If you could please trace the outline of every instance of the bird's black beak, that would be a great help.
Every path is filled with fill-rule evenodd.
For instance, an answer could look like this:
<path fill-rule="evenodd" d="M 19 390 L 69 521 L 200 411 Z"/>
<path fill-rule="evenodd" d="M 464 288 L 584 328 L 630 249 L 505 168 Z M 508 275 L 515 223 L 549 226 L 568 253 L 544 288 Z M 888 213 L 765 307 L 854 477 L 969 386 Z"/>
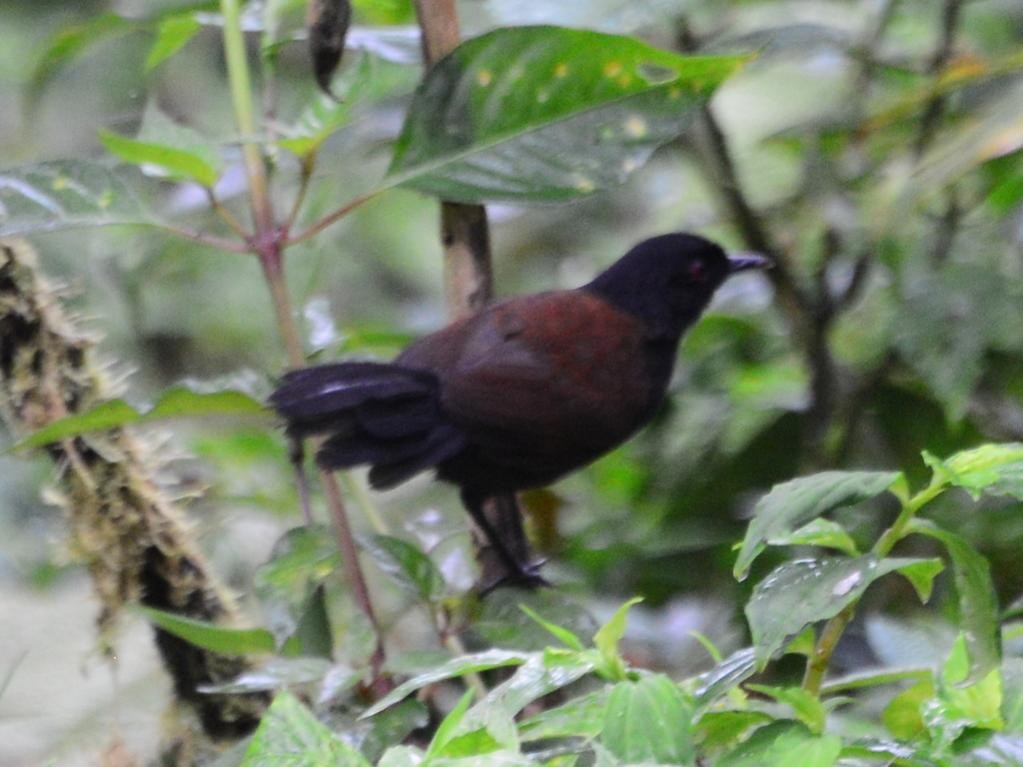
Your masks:
<path fill-rule="evenodd" d="M 730 274 L 751 269 L 764 269 L 772 267 L 772 261 L 763 255 L 756 253 L 736 253 L 728 256 Z"/>

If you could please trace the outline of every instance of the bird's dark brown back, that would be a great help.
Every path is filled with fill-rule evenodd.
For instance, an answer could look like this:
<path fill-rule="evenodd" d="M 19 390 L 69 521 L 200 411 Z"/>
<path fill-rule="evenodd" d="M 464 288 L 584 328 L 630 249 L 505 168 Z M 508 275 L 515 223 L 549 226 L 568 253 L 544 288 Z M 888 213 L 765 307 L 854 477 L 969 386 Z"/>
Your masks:
<path fill-rule="evenodd" d="M 608 451 L 646 423 L 663 397 L 668 372 L 653 374 L 643 323 L 593 294 L 576 290 L 544 293 L 505 300 L 414 343 L 394 361 L 402 366 L 433 371 L 441 382 L 440 400 L 443 413 L 467 437 L 468 447 L 439 467 L 440 477 L 464 486 L 479 486 L 490 491 L 507 491 L 546 484 Z"/>

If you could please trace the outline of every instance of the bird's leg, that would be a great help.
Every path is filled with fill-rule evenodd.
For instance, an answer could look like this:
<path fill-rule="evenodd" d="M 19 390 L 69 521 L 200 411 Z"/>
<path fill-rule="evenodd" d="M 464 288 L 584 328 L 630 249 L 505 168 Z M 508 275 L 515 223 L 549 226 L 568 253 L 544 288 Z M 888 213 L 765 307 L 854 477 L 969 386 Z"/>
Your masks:
<path fill-rule="evenodd" d="M 523 551 L 522 555 L 510 548 L 503 535 L 496 529 L 487 514 L 484 505 L 486 497 L 469 491 L 463 491 L 462 496 L 463 503 L 484 536 L 487 542 L 504 565 L 506 572 L 481 588 L 484 594 L 502 585 L 519 585 L 533 588 L 550 584 L 538 572 L 542 562 L 530 562 L 526 560 L 528 556 L 528 543 L 525 539 L 520 518 L 513 520 L 517 534 L 513 535 L 516 539 L 510 542 L 515 549 Z M 504 513 L 519 514 L 517 506 L 513 505 L 510 510 L 506 508 L 500 509 Z"/>
<path fill-rule="evenodd" d="M 295 482 L 299 497 L 301 511 L 304 523 L 308 527 L 314 524 L 311 508 L 307 478 L 304 468 L 304 449 L 303 442 L 298 436 L 288 436 L 289 458 L 295 474 Z"/>

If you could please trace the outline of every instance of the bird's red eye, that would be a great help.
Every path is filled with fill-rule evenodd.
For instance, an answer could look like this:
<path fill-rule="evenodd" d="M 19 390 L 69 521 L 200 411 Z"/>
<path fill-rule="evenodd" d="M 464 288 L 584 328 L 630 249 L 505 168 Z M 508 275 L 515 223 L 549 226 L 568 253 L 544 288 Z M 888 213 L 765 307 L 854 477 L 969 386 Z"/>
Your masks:
<path fill-rule="evenodd" d="M 693 261 L 689 266 L 688 271 L 688 275 L 691 281 L 696 282 L 700 282 L 704 280 L 706 275 L 705 265 L 700 261 Z"/>

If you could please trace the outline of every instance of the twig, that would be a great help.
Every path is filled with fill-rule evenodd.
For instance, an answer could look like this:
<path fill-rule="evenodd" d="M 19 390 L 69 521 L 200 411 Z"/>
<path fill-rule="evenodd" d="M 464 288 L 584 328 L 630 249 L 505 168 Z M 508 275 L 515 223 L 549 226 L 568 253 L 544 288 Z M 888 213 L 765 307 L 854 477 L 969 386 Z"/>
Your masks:
<path fill-rule="evenodd" d="M 962 218 L 962 211 L 956 189 L 953 185 L 946 193 L 945 208 L 937 222 L 930 254 L 932 264 L 939 266 L 946 262 L 951 251 L 954 240 Z"/>
<path fill-rule="evenodd" d="M 248 254 L 252 252 L 249 244 L 197 231 L 167 223 L 156 223 L 155 226 L 175 236 L 215 249 L 238 254 Z"/>
<path fill-rule="evenodd" d="M 938 44 L 928 65 L 928 73 L 935 82 L 939 79 L 942 71 L 950 60 L 954 50 L 955 40 L 961 15 L 962 0 L 946 0 L 942 9 L 942 24 Z M 933 139 L 945 111 L 947 98 L 944 93 L 936 92 L 925 105 L 914 147 L 915 157 L 920 158 Z"/>
<path fill-rule="evenodd" d="M 869 249 L 865 249 L 855 260 L 852 273 L 846 286 L 834 300 L 835 312 L 841 312 L 848 308 L 858 299 L 867 280 L 873 261 L 872 254 Z"/>
<path fill-rule="evenodd" d="M 346 216 L 358 207 L 373 199 L 383 192 L 384 188 L 378 188 L 362 195 L 357 196 L 331 213 L 317 221 L 295 236 L 288 236 L 281 247 L 289 247 L 311 238 Z"/>
<path fill-rule="evenodd" d="M 223 204 L 216 196 L 214 190 L 207 186 L 205 190 L 208 200 L 214 212 L 236 235 L 240 239 L 246 243 L 250 243 L 252 238 L 251 234 L 247 232 L 235 216 Z"/>
<path fill-rule="evenodd" d="M 252 102 L 251 86 L 244 39 L 241 25 L 239 0 L 220 0 L 221 10 L 224 19 L 223 36 L 231 92 L 236 121 L 241 135 L 245 137 L 257 136 Z M 249 138 L 245 138 L 242 147 L 248 183 L 250 203 L 257 237 L 272 229 L 273 214 L 267 184 L 266 170 L 259 145 Z"/>

